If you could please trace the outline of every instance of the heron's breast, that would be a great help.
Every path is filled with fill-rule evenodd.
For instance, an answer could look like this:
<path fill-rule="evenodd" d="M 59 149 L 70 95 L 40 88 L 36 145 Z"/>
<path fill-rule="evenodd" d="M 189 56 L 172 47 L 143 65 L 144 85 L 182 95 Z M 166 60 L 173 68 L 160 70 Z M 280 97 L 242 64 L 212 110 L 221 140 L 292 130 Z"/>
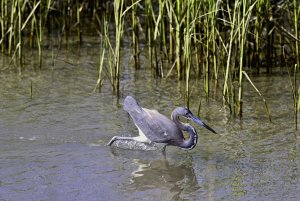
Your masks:
<path fill-rule="evenodd" d="M 136 139 L 135 140 L 142 142 L 152 143 L 151 142 L 151 141 L 144 133 L 139 127 L 135 124 L 138 129 L 139 133 L 139 136 L 134 138 Z"/>

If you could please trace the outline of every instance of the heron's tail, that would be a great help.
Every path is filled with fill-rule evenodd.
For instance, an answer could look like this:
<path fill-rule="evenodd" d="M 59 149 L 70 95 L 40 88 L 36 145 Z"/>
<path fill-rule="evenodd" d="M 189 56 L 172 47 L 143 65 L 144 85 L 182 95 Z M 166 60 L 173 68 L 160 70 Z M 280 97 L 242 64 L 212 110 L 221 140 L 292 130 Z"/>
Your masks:
<path fill-rule="evenodd" d="M 133 112 L 138 112 L 138 113 L 142 112 L 142 109 L 137 101 L 131 96 L 127 96 L 124 101 L 124 107 L 123 105 L 124 110 L 128 112 L 130 115 Z"/>

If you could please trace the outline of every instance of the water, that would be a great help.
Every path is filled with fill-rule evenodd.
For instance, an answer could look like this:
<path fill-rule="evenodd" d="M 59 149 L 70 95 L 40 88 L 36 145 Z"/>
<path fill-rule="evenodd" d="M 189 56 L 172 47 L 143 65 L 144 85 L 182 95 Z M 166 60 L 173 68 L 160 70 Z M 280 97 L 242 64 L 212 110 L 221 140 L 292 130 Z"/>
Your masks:
<path fill-rule="evenodd" d="M 272 124 L 268 120 L 263 103 L 260 98 L 247 82 L 243 85 L 250 88 L 244 95 L 244 116 L 241 120 L 233 118 L 221 103 L 222 96 L 214 89 L 208 102 L 201 91 L 203 82 L 192 83 L 192 97 L 197 99 L 191 103 L 190 109 L 197 115 L 200 96 L 201 105 L 200 115 L 203 120 L 220 134 L 215 135 L 195 125 L 199 134 L 198 146 L 189 152 L 175 147 L 167 147 L 165 155 L 155 152 L 143 152 L 106 147 L 105 145 L 113 135 L 133 135 L 137 133 L 130 118 L 122 108 L 122 100 L 128 93 L 137 98 L 142 106 L 156 109 L 169 117 L 174 106 L 184 105 L 183 94 L 185 85 L 171 80 L 155 79 L 148 70 L 147 61 L 142 58 L 142 67 L 139 71 L 134 69 L 129 55 L 124 54 L 122 63 L 123 69 L 121 79 L 121 100 L 112 94 L 107 76 L 101 92 L 92 93 L 96 83 L 99 54 L 97 44 L 91 43 L 82 47 L 80 53 L 64 51 L 59 51 L 55 58 L 55 66 L 51 65 L 51 52 L 44 51 L 45 58 L 42 70 L 35 69 L 36 63 L 27 58 L 27 69 L 32 68 L 19 76 L 17 70 L 7 70 L 9 60 L 2 56 L 0 78 L 0 200 L 157 200 L 297 200 L 300 196 L 300 183 L 299 132 L 295 132 L 292 97 L 289 83 L 286 75 L 275 75 L 271 77 L 263 75 L 252 79 L 266 99 L 272 116 Z M 32 95 L 29 93 L 32 84 Z"/>

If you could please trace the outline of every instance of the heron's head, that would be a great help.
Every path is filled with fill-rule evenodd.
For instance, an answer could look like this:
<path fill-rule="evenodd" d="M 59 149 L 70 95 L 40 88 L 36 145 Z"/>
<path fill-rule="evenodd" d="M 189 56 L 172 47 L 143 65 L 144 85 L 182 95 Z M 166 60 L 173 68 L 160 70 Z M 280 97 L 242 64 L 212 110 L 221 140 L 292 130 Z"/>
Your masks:
<path fill-rule="evenodd" d="M 215 131 L 210 127 L 204 123 L 201 119 L 194 116 L 193 114 L 188 108 L 184 107 L 179 107 L 175 109 L 172 114 L 172 119 L 180 117 L 180 116 L 192 121 L 207 129 L 216 134 L 216 131 Z"/>

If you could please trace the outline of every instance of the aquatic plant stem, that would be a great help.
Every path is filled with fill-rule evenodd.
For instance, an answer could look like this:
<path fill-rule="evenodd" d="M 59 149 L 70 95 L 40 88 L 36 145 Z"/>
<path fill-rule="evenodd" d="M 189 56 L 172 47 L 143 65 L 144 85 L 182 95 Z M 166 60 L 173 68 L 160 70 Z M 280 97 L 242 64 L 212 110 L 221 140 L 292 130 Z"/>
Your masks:
<path fill-rule="evenodd" d="M 293 0 L 294 10 L 294 24 L 295 38 L 299 39 L 299 33 L 298 28 L 299 18 L 298 20 L 299 16 L 300 8 L 297 4 L 297 0 Z M 299 45 L 299 41 L 297 39 L 295 42 L 295 48 L 296 62 L 298 69 L 300 65 Z"/>
<path fill-rule="evenodd" d="M 135 63 L 135 67 L 138 68 L 139 68 L 139 42 L 138 33 L 137 16 L 137 5 L 135 3 L 136 0 L 132 0 L 132 14 L 131 12 L 132 18 L 132 43 L 134 51 L 133 55 Z"/>
<path fill-rule="evenodd" d="M 239 90 L 238 94 L 237 111 L 239 116 L 241 117 L 242 115 L 242 106 L 243 102 L 242 98 L 243 90 L 243 73 L 244 55 L 244 47 L 246 38 L 246 34 L 245 33 L 247 29 L 247 16 L 246 14 L 247 0 L 243 0 L 242 9 L 242 19 L 241 26 L 240 45 L 240 49 L 239 68 Z"/>
<path fill-rule="evenodd" d="M 190 74 L 191 62 L 191 41 L 191 35 L 192 37 L 190 30 L 191 32 L 190 23 L 190 5 L 193 3 L 187 3 L 187 11 L 185 20 L 186 22 L 186 26 L 184 34 L 184 56 L 185 62 L 186 68 L 185 66 L 186 72 L 186 106 L 189 107 L 190 103 L 189 96 L 190 92 L 189 87 Z"/>
<path fill-rule="evenodd" d="M 295 64 L 294 69 L 294 90 L 293 94 L 294 106 L 295 122 L 295 130 L 298 130 L 298 124 L 297 126 L 298 120 L 298 109 L 299 105 L 298 107 L 299 99 L 299 88 L 298 91 L 296 91 L 297 87 L 297 64 Z"/>
<path fill-rule="evenodd" d="M 23 1 L 22 0 L 18 0 L 18 38 L 19 42 L 18 49 L 19 50 L 18 53 L 20 69 L 22 70 L 23 65 L 22 58 L 22 51 L 23 47 L 22 38 L 22 13 L 21 8 L 22 10 L 22 5 Z"/>
<path fill-rule="evenodd" d="M 182 77 L 182 73 L 181 75 L 182 70 L 181 61 L 181 22 L 182 18 L 181 14 L 182 10 L 182 0 L 177 0 L 176 7 L 176 30 L 175 37 L 176 43 L 175 52 L 176 58 L 175 63 L 176 61 L 177 74 L 177 78 L 179 81 Z"/>
<path fill-rule="evenodd" d="M 1 48 L 1 52 L 4 53 L 5 51 L 5 47 L 6 39 L 5 34 L 6 36 L 5 30 L 7 30 L 8 29 L 7 24 L 7 19 L 6 21 L 7 17 L 7 1 L 3 0 L 1 2 L 1 17 L 0 21 L 1 25 L 1 34 L 2 38 L 0 40 Z"/>
<path fill-rule="evenodd" d="M 272 122 L 271 117 L 271 116 L 267 103 L 265 99 L 260 92 L 256 87 L 252 81 L 251 80 L 247 73 L 244 71 L 242 71 L 242 72 L 246 78 L 258 94 L 262 99 L 264 103 L 266 111 L 267 114 L 270 122 Z"/>
<path fill-rule="evenodd" d="M 103 82 L 102 77 L 103 65 L 105 54 L 105 48 L 102 48 L 101 51 L 100 56 L 100 60 L 98 72 L 98 77 L 96 85 L 93 91 L 94 92 L 96 91 L 97 87 L 99 87 L 99 91 L 101 90 L 102 82 Z"/>
<path fill-rule="evenodd" d="M 233 44 L 235 33 L 236 14 L 237 6 L 238 6 L 238 2 L 236 1 L 234 6 L 233 17 L 232 21 L 230 23 L 231 27 L 230 32 L 229 46 L 227 47 L 229 48 L 227 58 L 225 73 L 225 77 L 223 89 L 223 97 L 225 101 L 225 103 L 230 104 L 229 97 L 230 97 L 229 90 L 228 88 L 230 80 L 229 81 L 230 65 L 231 57 Z M 229 13 L 229 17 L 231 14 L 232 13 Z M 229 7 L 228 10 L 230 10 Z M 230 105 L 228 106 L 231 107 Z"/>
<path fill-rule="evenodd" d="M 123 10 L 124 0 L 115 0 L 114 3 L 114 7 L 115 25 L 116 28 L 115 33 L 115 49 L 114 56 L 115 54 L 114 64 L 115 68 L 114 81 L 114 89 L 117 95 L 119 94 L 119 82 L 120 70 L 119 72 L 120 64 L 120 50 L 121 40 L 123 28 Z"/>

